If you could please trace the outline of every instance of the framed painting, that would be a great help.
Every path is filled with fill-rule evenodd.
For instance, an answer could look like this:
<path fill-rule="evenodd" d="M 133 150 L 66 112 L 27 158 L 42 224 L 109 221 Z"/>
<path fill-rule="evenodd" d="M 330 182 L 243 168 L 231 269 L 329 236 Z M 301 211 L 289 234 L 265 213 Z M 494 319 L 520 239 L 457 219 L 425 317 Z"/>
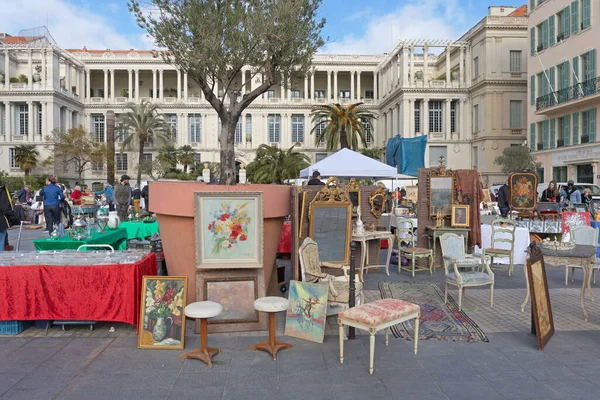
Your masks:
<path fill-rule="evenodd" d="M 143 280 L 138 342 L 138 348 L 153 349 L 167 349 L 180 350 L 184 349 L 185 327 L 185 316 L 183 311 L 186 305 L 187 287 L 187 276 L 171 276 L 167 277 L 157 276 L 144 276 Z"/>
<path fill-rule="evenodd" d="M 325 331 L 328 291 L 328 285 L 302 282 L 291 280 L 288 298 L 289 302 L 289 307 L 286 314 L 285 335 L 319 343 L 323 343 Z"/>
<path fill-rule="evenodd" d="M 359 207 L 361 206 L 361 195 L 360 186 L 356 179 L 352 178 L 348 184 L 348 195 L 349 199 L 352 204 L 352 215 L 357 216 Z"/>
<path fill-rule="evenodd" d="M 442 207 L 442 215 L 447 216 L 451 215 L 454 193 L 454 181 L 452 176 L 439 176 L 437 177 L 430 177 L 429 180 L 430 206 L 430 215 L 436 215 L 437 207 Z"/>
<path fill-rule="evenodd" d="M 591 200 L 589 206 L 590 210 L 589 210 L 592 215 L 593 216 L 594 216 L 598 213 L 600 213 L 600 200 Z"/>
<path fill-rule="evenodd" d="M 470 205 L 452 205 L 451 226 L 454 227 L 469 227 L 469 217 Z"/>
<path fill-rule="evenodd" d="M 511 209 L 518 211 L 532 211 L 536 208 L 537 198 L 536 192 L 537 190 L 538 179 L 536 174 L 531 172 L 515 172 L 510 175 L 508 179 L 509 181 L 509 189 L 510 193 L 509 198 L 509 205 Z"/>
<path fill-rule="evenodd" d="M 536 246 L 532 247 L 530 256 L 527 262 L 527 273 L 532 301 L 533 326 L 534 326 L 538 344 L 538 349 L 542 350 L 554 333 L 554 327 L 551 306 L 548 289 L 544 260 L 540 249 Z"/>
<path fill-rule="evenodd" d="M 223 306 L 223 312 L 218 316 L 208 320 L 209 332 L 253 331 L 266 329 L 266 319 L 264 313 L 257 312 L 254 308 L 254 302 L 257 298 L 265 296 L 264 273 L 262 269 L 238 270 L 221 270 L 211 271 L 201 270 L 197 272 L 197 300 L 217 302 Z"/>
<path fill-rule="evenodd" d="M 590 212 L 564 212 L 561 214 L 562 220 L 562 233 L 569 233 L 571 228 L 579 226 L 590 226 Z"/>
<path fill-rule="evenodd" d="M 405 188 L 406 192 L 406 199 L 416 204 L 418 200 L 418 187 L 416 186 L 408 186 Z"/>
<path fill-rule="evenodd" d="M 483 193 L 482 201 L 486 203 L 488 203 L 492 202 L 491 197 L 490 189 L 485 188 L 487 189 L 482 189 L 482 195 Z"/>
<path fill-rule="evenodd" d="M 224 269 L 239 268 L 261 268 L 263 264 L 263 200 L 262 193 L 256 192 L 231 192 L 223 193 L 195 192 L 196 268 Z"/>
<path fill-rule="evenodd" d="M 572 206 L 575 210 L 577 212 L 588 212 L 588 208 L 587 204 L 583 203 L 573 203 Z"/>

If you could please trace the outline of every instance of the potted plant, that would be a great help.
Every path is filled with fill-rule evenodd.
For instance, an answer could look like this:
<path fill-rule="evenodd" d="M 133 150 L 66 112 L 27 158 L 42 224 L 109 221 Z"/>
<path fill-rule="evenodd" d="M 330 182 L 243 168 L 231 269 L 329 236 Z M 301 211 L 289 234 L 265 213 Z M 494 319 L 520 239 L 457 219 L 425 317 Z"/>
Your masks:
<path fill-rule="evenodd" d="M 34 69 L 35 69 L 36 72 L 34 73 L 32 77 L 34 82 L 36 83 L 41 81 L 41 76 L 42 68 L 40 65 L 36 65 Z"/>

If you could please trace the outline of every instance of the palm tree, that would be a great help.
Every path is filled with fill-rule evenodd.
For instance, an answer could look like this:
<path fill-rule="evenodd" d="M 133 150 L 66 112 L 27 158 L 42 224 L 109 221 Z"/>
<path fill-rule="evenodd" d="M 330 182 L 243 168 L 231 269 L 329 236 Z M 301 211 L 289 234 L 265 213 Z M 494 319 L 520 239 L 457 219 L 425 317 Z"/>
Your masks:
<path fill-rule="evenodd" d="M 142 159 L 146 142 L 156 142 L 160 145 L 169 142 L 169 137 L 170 127 L 158 113 L 158 105 L 142 99 L 140 104 L 132 103 L 126 103 L 125 108 L 126 112 L 120 115 L 118 122 L 126 128 L 117 136 L 123 139 L 121 153 L 125 148 L 133 143 L 137 143 L 139 154 L 138 160 L 141 165 Z M 138 167 L 137 176 L 137 181 L 141 186 L 141 177 L 142 169 Z"/>
<path fill-rule="evenodd" d="M 374 159 L 380 161 L 383 154 L 383 149 L 379 148 L 366 148 L 362 150 L 361 149 L 361 154 Z"/>
<path fill-rule="evenodd" d="M 301 170 L 309 166 L 310 162 L 309 157 L 304 154 L 294 151 L 293 150 L 296 144 L 285 151 L 275 146 L 270 146 L 262 143 L 257 150 L 256 159 L 248 165 L 247 171 L 248 179 L 255 183 L 282 183 L 286 179 L 298 177 Z"/>
<path fill-rule="evenodd" d="M 40 154 L 35 145 L 29 144 L 19 145 L 15 146 L 15 154 L 14 159 L 15 161 L 25 173 L 25 176 L 29 176 L 31 170 L 35 168 L 37 165 Z"/>
<path fill-rule="evenodd" d="M 331 105 L 323 105 L 317 106 L 312 109 L 312 120 L 315 125 L 311 131 L 311 134 L 319 129 L 322 129 L 316 136 L 316 145 L 324 138 L 326 141 L 326 146 L 327 150 L 336 150 L 339 142 L 340 148 L 350 148 L 357 151 L 359 144 L 359 139 L 363 146 L 367 148 L 367 135 L 371 135 L 366 126 L 366 123 L 376 118 L 375 114 L 368 110 L 360 107 L 364 103 L 360 102 L 354 104 L 350 104 L 346 107 L 338 103 Z"/>
<path fill-rule="evenodd" d="M 184 168 L 184 173 L 187 173 L 188 166 L 194 164 L 195 161 L 194 150 L 190 145 L 183 145 L 179 150 L 177 157 L 178 162 L 182 164 Z"/>
<path fill-rule="evenodd" d="M 178 149 L 171 143 L 167 143 L 159 149 L 157 159 L 163 166 L 169 172 L 176 169 L 178 160 L 177 161 Z"/>

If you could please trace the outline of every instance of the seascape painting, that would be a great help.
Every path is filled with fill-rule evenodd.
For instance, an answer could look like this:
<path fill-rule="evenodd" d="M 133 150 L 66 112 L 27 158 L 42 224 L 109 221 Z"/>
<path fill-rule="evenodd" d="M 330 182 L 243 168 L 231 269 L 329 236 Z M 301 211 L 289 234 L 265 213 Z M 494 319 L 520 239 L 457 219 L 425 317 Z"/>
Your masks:
<path fill-rule="evenodd" d="M 290 281 L 289 296 L 289 306 L 286 316 L 285 335 L 319 343 L 323 343 L 325 331 L 328 291 L 328 286 L 319 284 L 293 281 Z"/>

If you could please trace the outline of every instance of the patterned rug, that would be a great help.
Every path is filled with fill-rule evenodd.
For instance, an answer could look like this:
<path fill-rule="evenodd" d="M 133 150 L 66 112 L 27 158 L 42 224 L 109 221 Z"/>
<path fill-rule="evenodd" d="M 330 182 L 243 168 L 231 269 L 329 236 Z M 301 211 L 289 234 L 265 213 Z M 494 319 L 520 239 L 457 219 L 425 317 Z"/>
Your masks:
<path fill-rule="evenodd" d="M 378 282 L 382 298 L 390 298 L 408 301 L 419 305 L 421 313 L 419 331 L 419 340 L 432 339 L 450 341 L 462 341 L 473 342 L 478 341 L 489 342 L 488 338 L 475 322 L 468 317 L 464 311 L 459 311 L 458 306 L 454 299 L 449 295 L 447 304 L 444 304 L 444 293 L 442 285 L 426 283 L 392 282 Z M 412 320 L 392 326 L 391 330 L 395 337 L 412 340 L 414 335 L 414 324 Z"/>

